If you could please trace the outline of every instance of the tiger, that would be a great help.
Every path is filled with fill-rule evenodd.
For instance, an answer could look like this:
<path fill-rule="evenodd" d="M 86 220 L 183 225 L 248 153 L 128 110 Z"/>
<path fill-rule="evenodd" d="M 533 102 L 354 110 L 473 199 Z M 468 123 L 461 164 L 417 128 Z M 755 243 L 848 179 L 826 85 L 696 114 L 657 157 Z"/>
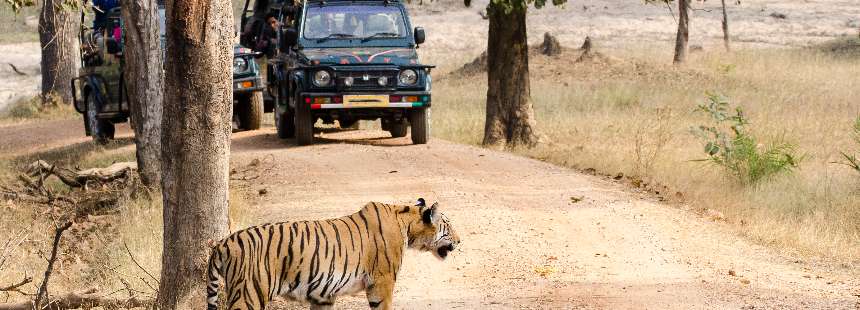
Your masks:
<path fill-rule="evenodd" d="M 274 296 L 279 296 L 310 303 L 310 309 L 332 309 L 338 296 L 350 295 L 364 291 L 371 309 L 391 309 L 395 282 L 402 263 L 404 250 L 408 248 L 429 252 L 443 262 L 459 244 L 460 239 L 448 220 L 441 212 L 437 201 L 428 207 L 424 199 L 420 197 L 416 205 L 397 205 L 369 202 L 359 211 L 347 216 L 327 220 L 272 223 L 247 228 L 236 232 L 215 244 L 211 252 L 208 265 L 207 310 L 218 310 L 219 282 L 224 282 L 227 310 L 265 309 Z"/>

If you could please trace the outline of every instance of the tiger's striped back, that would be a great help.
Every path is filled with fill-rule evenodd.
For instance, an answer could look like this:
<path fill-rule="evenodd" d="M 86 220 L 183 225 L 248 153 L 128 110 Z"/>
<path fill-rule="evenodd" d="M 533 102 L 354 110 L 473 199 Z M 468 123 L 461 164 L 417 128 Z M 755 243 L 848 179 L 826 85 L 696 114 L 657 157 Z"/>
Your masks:
<path fill-rule="evenodd" d="M 333 304 L 337 296 L 367 291 L 370 306 L 390 308 L 391 292 L 402 262 L 403 252 L 407 247 L 433 252 L 437 257 L 443 258 L 459 243 L 459 239 L 435 204 L 429 208 L 421 203 L 416 206 L 400 206 L 371 202 L 354 214 L 335 219 L 266 224 L 237 231 L 220 242 L 213 248 L 208 267 L 207 309 L 214 310 L 218 308 L 219 283 L 224 281 L 227 309 L 263 309 L 274 296 L 279 295 L 292 299 L 306 301 L 315 306 L 327 306 Z M 378 290 L 389 290 L 379 294 Z"/>

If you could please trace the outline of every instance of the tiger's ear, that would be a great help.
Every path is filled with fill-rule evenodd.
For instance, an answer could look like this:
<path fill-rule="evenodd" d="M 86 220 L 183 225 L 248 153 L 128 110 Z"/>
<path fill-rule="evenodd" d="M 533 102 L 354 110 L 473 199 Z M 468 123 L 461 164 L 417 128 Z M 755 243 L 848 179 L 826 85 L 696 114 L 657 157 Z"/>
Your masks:
<path fill-rule="evenodd" d="M 439 210 L 438 206 L 438 202 L 436 202 L 430 207 L 425 209 L 422 213 L 422 219 L 425 224 L 434 224 L 438 223 L 441 216 L 441 212 Z"/>
<path fill-rule="evenodd" d="M 422 207 L 426 206 L 426 202 L 425 202 L 424 198 L 418 198 L 416 205 L 417 206 Z"/>

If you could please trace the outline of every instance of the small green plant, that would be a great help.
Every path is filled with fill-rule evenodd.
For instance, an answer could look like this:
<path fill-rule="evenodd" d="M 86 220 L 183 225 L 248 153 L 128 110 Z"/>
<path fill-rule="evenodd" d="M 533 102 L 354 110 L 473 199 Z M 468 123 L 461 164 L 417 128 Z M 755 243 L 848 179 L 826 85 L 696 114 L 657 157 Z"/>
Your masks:
<path fill-rule="evenodd" d="M 740 107 L 736 107 L 733 112 L 730 112 L 730 105 L 726 97 L 713 93 L 707 93 L 707 102 L 698 106 L 696 110 L 708 115 L 712 121 L 712 126 L 703 125 L 692 129 L 693 133 L 705 141 L 704 150 L 708 157 L 699 161 L 710 162 L 723 168 L 744 185 L 757 185 L 762 181 L 783 173 L 791 173 L 802 159 L 796 152 L 796 146 L 780 138 L 763 145 L 745 129 L 749 123 Z"/>
<path fill-rule="evenodd" d="M 850 154 L 843 152 L 840 153 L 844 156 L 844 161 L 839 163 L 845 164 L 850 167 L 855 171 L 860 172 L 860 159 L 854 154 Z M 854 136 L 853 138 L 856 143 L 860 146 L 860 115 L 855 120 L 853 127 Z"/>

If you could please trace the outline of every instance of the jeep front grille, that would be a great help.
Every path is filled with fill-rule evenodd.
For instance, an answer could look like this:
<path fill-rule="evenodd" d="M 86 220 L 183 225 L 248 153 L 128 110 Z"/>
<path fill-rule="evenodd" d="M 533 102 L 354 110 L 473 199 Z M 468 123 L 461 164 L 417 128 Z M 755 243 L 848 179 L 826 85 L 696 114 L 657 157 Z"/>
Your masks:
<path fill-rule="evenodd" d="M 338 74 L 337 81 L 338 87 L 345 89 L 361 89 L 388 88 L 396 86 L 397 80 L 396 72 L 384 71 L 371 71 L 367 72 L 339 72 Z M 381 76 L 387 77 L 387 82 L 384 86 L 380 86 L 378 81 Z M 346 86 L 344 81 L 347 77 L 353 78 L 353 84 L 350 86 Z"/>

